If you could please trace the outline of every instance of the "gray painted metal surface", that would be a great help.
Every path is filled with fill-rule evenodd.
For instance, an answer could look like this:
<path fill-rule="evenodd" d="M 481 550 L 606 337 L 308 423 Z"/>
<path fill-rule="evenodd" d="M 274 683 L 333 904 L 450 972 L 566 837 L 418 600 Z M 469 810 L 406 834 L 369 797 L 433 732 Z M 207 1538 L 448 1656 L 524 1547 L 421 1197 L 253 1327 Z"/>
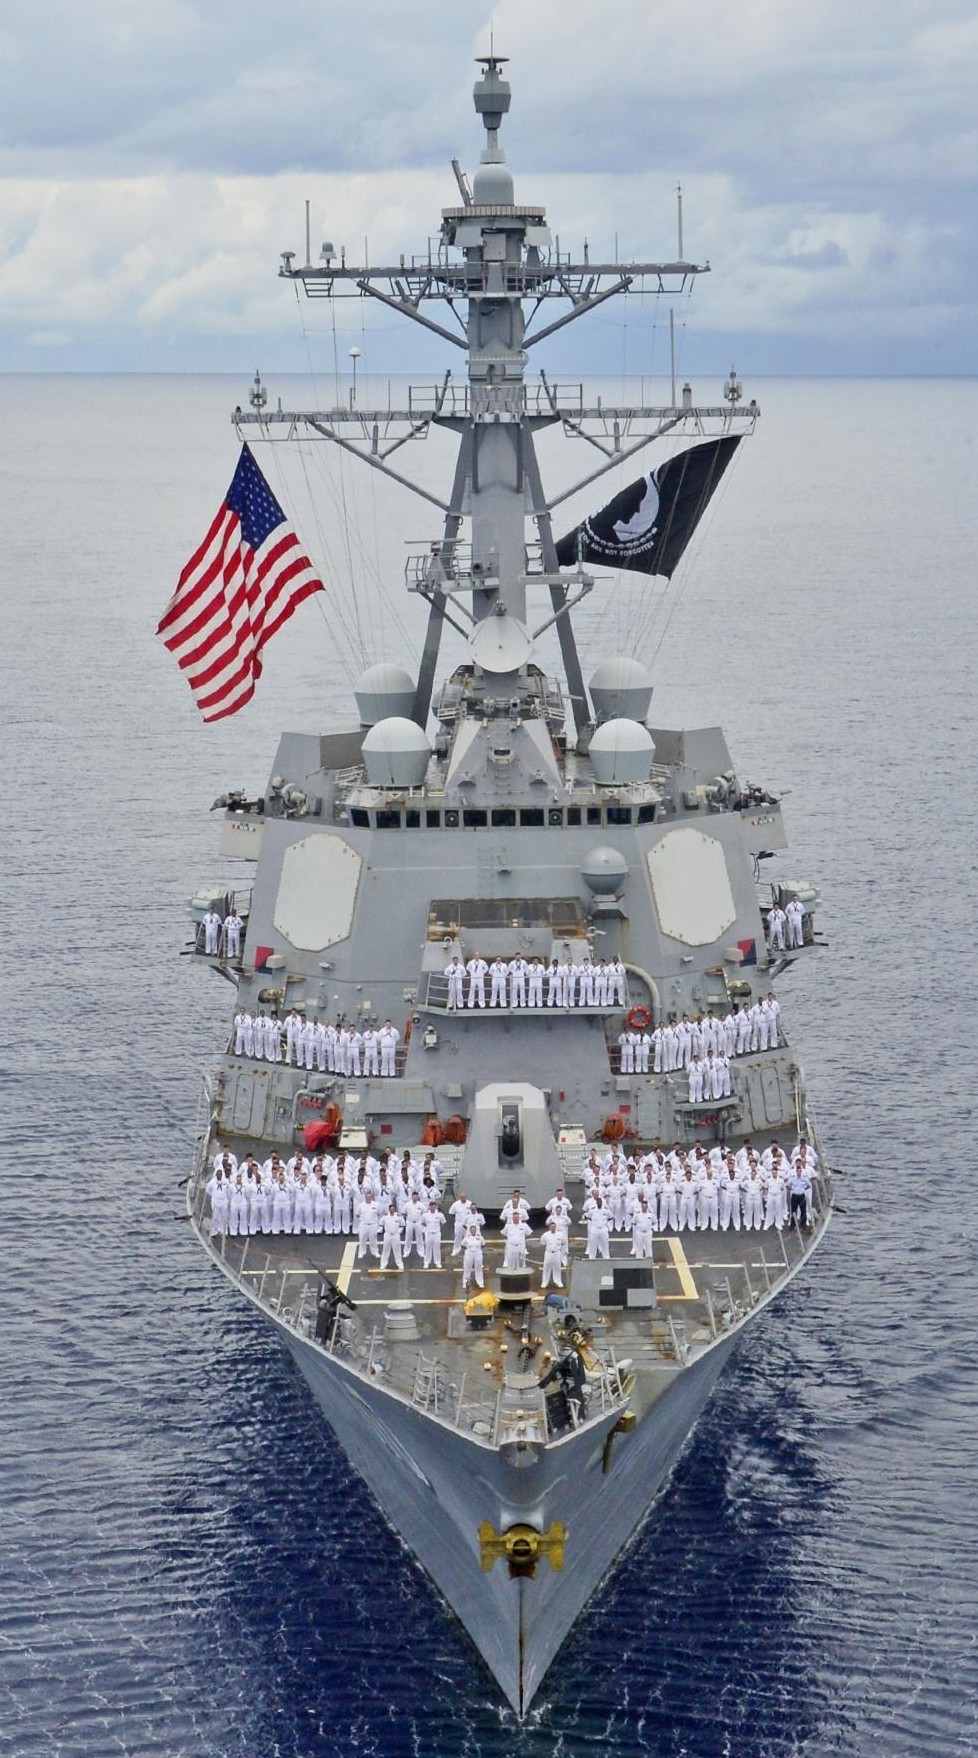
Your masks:
<path fill-rule="evenodd" d="M 735 1058 L 730 1099 L 692 1103 L 684 1069 L 634 1073 L 620 1063 L 619 1038 L 626 1014 L 656 1025 L 751 1004 L 790 958 L 809 955 L 817 895 L 805 887 L 806 946 L 770 952 L 758 862 L 786 845 L 779 802 L 740 782 L 720 729 L 647 729 L 638 716 L 650 693 L 639 667 L 603 669 L 589 700 L 568 610 L 595 582 L 557 569 L 551 514 L 533 443 L 548 426 L 588 437 L 606 456 L 587 482 L 657 438 L 749 432 L 758 412 L 733 398 L 717 407 L 605 408 L 525 380 L 528 349 L 555 325 L 539 317 L 551 301 L 572 303 L 561 324 L 637 287 L 680 288 L 703 270 L 687 261 L 593 265 L 558 255 L 541 208 L 516 203 L 497 132 L 510 100 L 499 57 L 486 58 L 475 96 L 488 135 L 469 203 L 444 211 L 438 252 L 395 267 L 282 264 L 309 297 L 375 296 L 466 349 L 469 380 L 383 416 L 383 444 L 365 411 L 238 415 L 266 441 L 301 432 L 344 447 L 398 480 L 385 451 L 434 424 L 458 435 L 459 455 L 440 538 L 415 563 L 412 580 L 431 608 L 420 678 L 373 666 L 357 696 L 368 726 L 283 736 L 261 801 L 228 798 L 223 850 L 255 864 L 243 957 L 212 959 L 236 985 L 238 1008 L 372 1029 L 392 1020 L 400 1036 L 393 1076 L 256 1061 L 229 1046 L 212 1089 L 212 1114 L 190 1189 L 190 1210 L 207 1249 L 206 1158 L 217 1147 L 287 1158 L 331 1105 L 344 1116 L 344 1142 L 403 1149 L 442 1129 L 465 1139 L 439 1149 L 452 1191 L 462 1188 L 493 1218 L 515 1183 L 538 1210 L 560 1182 L 579 1175 L 585 1144 L 616 1140 L 636 1155 L 660 1143 L 709 1144 L 814 1135 L 797 1058 L 785 1041 Z M 452 1354 L 455 1420 L 418 1396 L 427 1371 L 386 1334 L 395 1293 L 365 1294 L 379 1310 L 371 1344 L 317 1340 L 309 1319 L 309 1240 L 296 1237 L 292 1270 L 248 1271 L 243 1250 L 221 1241 L 222 1267 L 273 1319 L 351 1462 L 469 1632 L 509 1700 L 524 1713 L 574 1619 L 648 1510 L 744 1326 L 805 1262 L 829 1218 L 832 1181 L 822 1173 L 812 1234 L 736 1244 L 743 1284 L 704 1250 L 657 1238 L 656 1287 L 643 1308 L 604 1312 L 602 1283 L 579 1318 L 597 1359 L 584 1424 L 565 1433 L 534 1416 L 541 1396 L 514 1375 L 499 1314 L 486 1332 L 467 1327 L 454 1268 L 429 1299 L 413 1274 L 408 1295 L 430 1347 Z M 507 999 L 504 1005 L 451 1005 L 445 967 L 459 960 L 622 961 L 628 994 L 565 1005 Z M 558 1524 L 564 1555 L 522 1568 L 487 1560 L 483 1531 L 546 1533 Z M 542 674 L 527 617 L 528 588 L 546 586 L 559 636 L 566 683 Z M 435 690 L 439 635 L 446 616 L 470 629 L 468 658 Z M 449 298 L 466 313 L 464 333 L 452 335 L 419 308 Z M 555 1355 L 568 1345 L 537 1303 L 526 1320 Z M 319 1269 L 350 1289 L 352 1270 L 338 1241 Z M 482 1374 L 498 1400 L 486 1422 L 472 1387 Z M 614 1348 L 634 1355 L 626 1393 L 615 1366 Z M 528 1405 L 507 1428 L 508 1398 Z"/>

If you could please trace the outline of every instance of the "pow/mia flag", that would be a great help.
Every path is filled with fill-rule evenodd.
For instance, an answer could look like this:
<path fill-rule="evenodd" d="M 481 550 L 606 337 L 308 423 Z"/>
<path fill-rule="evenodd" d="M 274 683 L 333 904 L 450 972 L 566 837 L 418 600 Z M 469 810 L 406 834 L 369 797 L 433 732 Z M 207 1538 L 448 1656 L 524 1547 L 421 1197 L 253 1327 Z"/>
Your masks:
<path fill-rule="evenodd" d="M 697 445 L 673 457 L 620 492 L 609 504 L 561 539 L 556 546 L 557 565 L 567 568 L 586 561 L 671 577 L 740 439 L 729 436 Z"/>

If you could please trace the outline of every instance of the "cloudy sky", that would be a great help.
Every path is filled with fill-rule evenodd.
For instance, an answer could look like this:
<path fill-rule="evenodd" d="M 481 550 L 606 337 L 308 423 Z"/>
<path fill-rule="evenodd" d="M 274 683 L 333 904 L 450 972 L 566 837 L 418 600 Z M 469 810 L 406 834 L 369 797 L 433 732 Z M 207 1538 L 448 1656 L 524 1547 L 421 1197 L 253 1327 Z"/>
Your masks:
<path fill-rule="evenodd" d="M 303 370 L 313 348 L 342 357 L 359 345 L 372 372 L 439 363 L 443 350 L 417 332 L 404 359 L 396 320 L 351 301 L 332 319 L 275 278 L 279 251 L 304 248 L 304 201 L 310 199 L 315 256 L 324 237 L 376 262 L 422 247 L 456 194 L 450 159 L 473 171 L 483 134 L 471 107 L 472 57 L 490 43 L 509 57 L 514 106 L 502 136 L 521 197 L 545 200 L 563 249 L 588 239 L 592 255 L 672 255 L 675 245 L 675 184 L 684 186 L 686 255 L 713 265 L 677 318 L 686 366 L 763 373 L 978 374 L 975 272 L 978 267 L 978 13 L 973 0 L 541 0 L 199 0 L 0 0 L 0 370 Z M 662 316 L 634 302 L 631 316 L 591 320 L 604 366 L 639 371 L 664 367 Z"/>

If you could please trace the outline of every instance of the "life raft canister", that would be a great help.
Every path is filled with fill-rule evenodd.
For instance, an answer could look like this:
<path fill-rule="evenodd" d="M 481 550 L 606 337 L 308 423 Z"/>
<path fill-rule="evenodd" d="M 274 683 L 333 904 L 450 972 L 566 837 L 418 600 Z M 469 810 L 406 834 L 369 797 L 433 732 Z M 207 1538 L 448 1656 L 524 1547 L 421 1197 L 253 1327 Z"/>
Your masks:
<path fill-rule="evenodd" d="M 453 1145 L 462 1145 L 466 1139 L 467 1127 L 465 1119 L 460 1114 L 455 1114 L 447 1119 L 443 1127 L 443 1136 L 445 1141 Z"/>
<path fill-rule="evenodd" d="M 442 1144 L 444 1137 L 444 1132 L 438 1117 L 430 1117 L 426 1123 L 421 1138 L 421 1144 L 426 1147 L 435 1148 Z"/>
<path fill-rule="evenodd" d="M 603 1139 L 608 1143 L 619 1141 L 625 1136 L 625 1121 L 619 1114 L 611 1114 L 604 1120 L 603 1131 Z"/>

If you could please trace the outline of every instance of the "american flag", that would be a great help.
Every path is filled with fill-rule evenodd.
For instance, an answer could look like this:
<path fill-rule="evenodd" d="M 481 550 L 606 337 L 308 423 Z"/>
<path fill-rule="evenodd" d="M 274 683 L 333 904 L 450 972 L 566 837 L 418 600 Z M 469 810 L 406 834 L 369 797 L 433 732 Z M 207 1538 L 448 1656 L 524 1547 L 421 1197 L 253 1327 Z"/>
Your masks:
<path fill-rule="evenodd" d="M 228 493 L 203 541 L 184 568 L 157 631 L 187 676 L 195 701 L 205 721 L 218 720 L 236 712 L 251 699 L 262 670 L 262 648 L 306 597 L 324 588 L 249 449 L 244 445 Z"/>

